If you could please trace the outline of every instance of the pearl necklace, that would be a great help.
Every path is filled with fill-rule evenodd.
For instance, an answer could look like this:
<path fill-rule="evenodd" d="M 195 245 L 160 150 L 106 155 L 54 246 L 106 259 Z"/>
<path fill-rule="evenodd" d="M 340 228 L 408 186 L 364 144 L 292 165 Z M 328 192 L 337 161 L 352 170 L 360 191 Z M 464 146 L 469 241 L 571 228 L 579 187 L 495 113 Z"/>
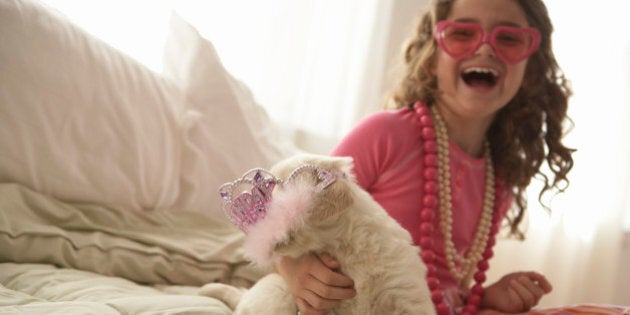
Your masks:
<path fill-rule="evenodd" d="M 495 205 L 495 183 L 489 144 L 485 143 L 486 180 L 483 209 L 478 227 L 471 248 L 464 257 L 457 253 L 452 238 L 452 219 L 449 160 L 448 152 L 448 137 L 445 124 L 434 106 L 430 111 L 420 102 L 416 102 L 414 106 L 422 131 L 425 169 L 423 175 L 425 180 L 423 202 L 421 213 L 420 238 L 421 256 L 427 267 L 427 281 L 437 313 L 441 315 L 451 314 L 450 309 L 444 300 L 444 295 L 440 288 L 440 282 L 436 276 L 435 255 L 433 248 L 434 225 L 433 220 L 439 207 L 439 227 L 444 238 L 444 246 L 445 258 L 450 272 L 460 283 L 460 287 L 467 288 L 471 280 L 475 281 L 461 314 L 475 314 L 480 303 L 483 292 L 483 283 L 486 279 L 485 272 L 489 266 L 487 260 L 493 256 L 492 248 L 495 242 L 495 236 L 499 229 L 499 216 L 498 211 L 494 211 Z M 437 132 L 434 127 L 433 118 L 436 122 Z M 456 262 L 462 267 L 458 271 Z"/>
<path fill-rule="evenodd" d="M 492 217 L 494 202 L 494 173 L 488 141 L 484 142 L 485 150 L 486 180 L 482 214 L 470 250 L 463 256 L 457 253 L 452 237 L 452 226 L 453 222 L 450 178 L 449 147 L 447 130 L 443 121 L 435 106 L 431 108 L 431 112 L 434 118 L 436 130 L 436 138 L 438 145 L 438 171 L 440 222 L 440 227 L 444 238 L 445 250 L 445 256 L 449 270 L 456 280 L 460 281 L 465 280 L 461 285 L 467 288 L 475 270 L 476 265 L 481 259 L 489 237 L 489 233 L 492 222 Z M 456 262 L 460 264 L 461 269 L 457 269 Z"/>

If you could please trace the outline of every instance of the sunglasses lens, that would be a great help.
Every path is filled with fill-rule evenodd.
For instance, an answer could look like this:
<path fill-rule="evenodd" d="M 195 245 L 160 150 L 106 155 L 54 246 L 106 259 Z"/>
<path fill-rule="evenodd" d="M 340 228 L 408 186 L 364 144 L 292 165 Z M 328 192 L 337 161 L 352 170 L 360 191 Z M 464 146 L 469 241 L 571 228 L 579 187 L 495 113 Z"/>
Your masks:
<path fill-rule="evenodd" d="M 536 29 L 527 27 L 498 26 L 493 29 L 492 33 L 486 36 L 481 26 L 475 23 L 461 23 L 449 21 L 442 21 L 436 24 L 436 29 L 435 36 L 439 47 L 453 58 L 459 60 L 467 57 L 472 54 L 485 42 L 490 44 L 499 58 L 507 63 L 517 63 L 527 58 L 537 50 L 540 39 L 540 34 Z"/>
<path fill-rule="evenodd" d="M 535 46 L 535 41 L 532 35 L 528 30 L 523 28 L 503 27 L 496 29 L 493 33 L 493 41 L 494 47 L 497 52 L 505 61 L 513 63 L 520 61 L 528 57 L 535 51 L 531 49 Z"/>
<path fill-rule="evenodd" d="M 477 45 L 481 39 L 481 30 L 471 25 L 448 25 L 442 29 L 440 35 L 441 39 L 440 44 L 442 49 L 454 58 L 457 59 L 462 58 L 475 51 Z"/>

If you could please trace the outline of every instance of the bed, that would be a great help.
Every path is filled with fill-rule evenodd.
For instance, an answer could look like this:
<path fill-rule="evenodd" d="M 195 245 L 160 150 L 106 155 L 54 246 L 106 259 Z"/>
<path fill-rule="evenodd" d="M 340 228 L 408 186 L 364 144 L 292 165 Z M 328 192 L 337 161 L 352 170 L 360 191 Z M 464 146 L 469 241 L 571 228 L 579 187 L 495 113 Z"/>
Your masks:
<path fill-rule="evenodd" d="M 248 287 L 267 272 L 252 267 L 243 257 L 241 250 L 242 234 L 223 217 L 216 188 L 253 167 L 266 167 L 299 151 L 285 133 L 271 121 L 247 87 L 225 70 L 211 42 L 201 36 L 194 27 L 176 15 L 172 17 L 164 53 L 164 71 L 159 75 L 74 25 L 63 15 L 34 0 L 0 0 L 0 314 L 231 314 L 232 310 L 220 300 L 198 294 L 199 288 L 207 283 L 220 282 L 240 287 Z M 605 314 L 628 314 L 628 308 L 588 305 L 580 305 L 576 310 L 598 307 Z M 540 310 L 536 314 L 563 314 L 571 308 Z"/>
<path fill-rule="evenodd" d="M 220 301 L 197 294 L 198 287 L 213 281 L 247 287 L 264 274 L 244 260 L 239 249 L 243 234 L 226 220 L 220 210 L 219 186 L 254 166 L 269 167 L 271 163 L 296 151 L 286 136 L 272 124 L 247 87 L 229 74 L 223 67 L 212 45 L 180 17 L 173 16 L 164 56 L 164 73 L 158 74 L 74 25 L 62 14 L 36 1 L 0 1 L 0 313 L 65 314 L 203 313 L 208 314 L 230 314 L 231 310 Z"/>

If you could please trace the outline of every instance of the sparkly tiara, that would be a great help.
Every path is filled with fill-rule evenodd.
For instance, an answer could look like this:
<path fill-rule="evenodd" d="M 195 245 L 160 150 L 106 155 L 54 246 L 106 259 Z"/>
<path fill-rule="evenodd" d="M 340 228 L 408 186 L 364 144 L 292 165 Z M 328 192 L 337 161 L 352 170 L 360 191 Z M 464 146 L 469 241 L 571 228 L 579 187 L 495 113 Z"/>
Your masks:
<path fill-rule="evenodd" d="M 223 201 L 222 208 L 224 213 L 234 225 L 238 226 L 243 231 L 247 233 L 250 227 L 265 218 L 268 204 L 271 200 L 273 191 L 276 185 L 284 185 L 291 182 L 299 175 L 306 172 L 316 175 L 319 181 L 315 188 L 322 190 L 331 184 L 336 180 L 337 175 L 317 166 L 307 164 L 298 167 L 284 180 L 277 178 L 267 170 L 259 168 L 253 169 L 247 172 L 241 177 L 234 181 L 223 184 L 219 189 L 219 193 Z"/>

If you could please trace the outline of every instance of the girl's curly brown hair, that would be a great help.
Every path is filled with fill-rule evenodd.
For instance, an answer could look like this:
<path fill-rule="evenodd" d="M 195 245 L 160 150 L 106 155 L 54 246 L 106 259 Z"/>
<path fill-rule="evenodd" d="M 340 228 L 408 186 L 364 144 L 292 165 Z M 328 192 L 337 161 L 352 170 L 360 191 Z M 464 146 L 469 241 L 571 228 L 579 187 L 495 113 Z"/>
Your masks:
<path fill-rule="evenodd" d="M 568 99 L 571 93 L 568 82 L 561 71 L 552 51 L 551 36 L 553 29 L 546 7 L 541 0 L 517 0 L 527 17 L 529 25 L 538 29 L 541 34 L 541 43 L 538 51 L 529 58 L 522 86 L 512 100 L 499 111 L 486 135 L 492 147 L 492 157 L 497 174 L 513 192 L 515 196 L 515 203 L 507 215 L 510 235 L 523 240 L 524 236 L 519 226 L 523 219 L 527 203 L 524 192 L 534 176 L 543 179 L 544 185 L 539 194 L 538 200 L 545 209 L 550 210 L 543 200 L 543 195 L 548 192 L 558 193 L 564 191 L 569 183 L 567 176 L 573 165 L 572 153 L 576 150 L 565 147 L 561 141 L 564 134 L 563 125 L 564 121 L 571 122 L 567 115 Z M 407 44 L 404 51 L 404 73 L 399 85 L 393 90 L 386 107 L 393 108 L 412 107 L 414 102 L 419 100 L 431 107 L 435 102 L 437 94 L 437 79 L 431 70 L 437 48 L 433 35 L 434 24 L 446 18 L 455 0 L 433 0 L 430 10 L 422 15 L 415 34 Z M 545 161 L 553 176 L 553 180 L 540 170 Z"/>

